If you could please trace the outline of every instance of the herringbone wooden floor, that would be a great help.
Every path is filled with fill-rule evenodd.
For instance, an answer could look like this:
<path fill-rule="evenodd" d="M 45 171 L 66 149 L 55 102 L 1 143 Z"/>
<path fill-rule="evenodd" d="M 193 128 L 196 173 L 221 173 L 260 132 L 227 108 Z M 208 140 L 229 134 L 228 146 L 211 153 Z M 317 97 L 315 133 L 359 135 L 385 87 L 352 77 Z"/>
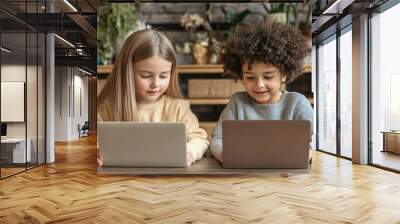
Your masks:
<path fill-rule="evenodd" d="M 314 153 L 312 172 L 308 174 L 278 174 L 258 176 L 177 176 L 173 177 L 157 176 L 142 177 L 124 176 L 96 176 L 96 152 L 95 138 L 91 137 L 80 141 L 57 145 L 56 163 L 40 167 L 4 180 L 0 182 L 0 223 L 373 223 L 400 223 L 400 175 L 382 170 L 373 167 L 354 165 L 349 161 L 320 153 Z"/>

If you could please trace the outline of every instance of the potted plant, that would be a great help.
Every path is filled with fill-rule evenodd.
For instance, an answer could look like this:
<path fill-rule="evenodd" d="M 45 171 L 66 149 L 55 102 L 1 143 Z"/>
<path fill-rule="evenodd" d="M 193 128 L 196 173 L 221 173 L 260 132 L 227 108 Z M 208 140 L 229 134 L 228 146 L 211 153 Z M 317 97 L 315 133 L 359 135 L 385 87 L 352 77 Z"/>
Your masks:
<path fill-rule="evenodd" d="M 288 21 L 287 6 L 285 3 L 264 3 L 263 6 L 265 10 L 266 14 L 265 19 L 267 21 L 274 21 L 279 22 L 285 24 L 287 24 Z"/>
<path fill-rule="evenodd" d="M 296 3 L 286 3 L 286 12 L 287 24 L 290 25 L 291 25 L 297 29 L 299 29 L 299 24 L 300 22 L 298 18 L 298 4 Z M 305 5 L 304 3 L 303 5 Z"/>
<path fill-rule="evenodd" d="M 189 43 L 185 42 L 183 49 L 187 48 L 186 46 L 190 45 L 192 55 L 193 63 L 198 64 L 217 63 L 216 55 L 218 54 L 219 44 L 220 43 L 213 38 L 213 31 L 208 19 L 205 19 L 197 13 L 185 13 L 181 18 L 181 25 L 187 31 Z M 205 32 L 201 32 L 195 33 L 195 32 L 199 27 L 203 27 Z M 184 53 L 188 52 L 183 50 Z"/>
<path fill-rule="evenodd" d="M 197 13 L 186 13 L 181 17 L 180 22 L 181 26 L 187 31 L 187 40 L 190 42 L 185 42 L 184 44 L 184 48 L 190 48 L 192 53 L 192 63 L 197 64 L 206 64 L 207 62 L 208 48 L 207 50 L 208 45 L 208 41 L 203 40 L 204 38 L 204 34 L 202 38 L 199 38 L 199 35 L 196 35 L 195 31 L 201 26 L 204 24 L 204 20 L 202 16 L 201 16 Z M 195 36 L 196 38 L 192 37 Z"/>
<path fill-rule="evenodd" d="M 130 3 L 126 3 L 124 4 L 109 4 L 99 7 L 97 19 L 97 33 L 98 47 L 97 51 L 98 57 L 98 62 L 105 64 L 112 63 L 113 56 L 118 52 L 123 42 L 129 33 L 134 30 L 136 24 L 138 19 L 138 14 L 135 5 Z"/>
<path fill-rule="evenodd" d="M 304 20 L 300 21 L 299 28 L 305 36 L 310 36 L 311 38 L 311 21 L 312 9 L 310 5 L 304 5 L 303 8 L 303 13 L 304 11 L 306 12 L 306 16 Z"/>
<path fill-rule="evenodd" d="M 229 32 L 232 32 L 238 24 L 242 22 L 251 12 L 249 9 L 246 9 L 238 13 L 232 10 L 227 10 L 222 4 L 221 9 L 221 10 L 224 14 L 225 18 L 225 23 L 227 24 L 227 28 Z"/>
<path fill-rule="evenodd" d="M 306 6 L 303 6 L 303 12 L 307 13 L 306 14 L 305 19 L 301 21 L 300 20 L 299 28 L 303 35 L 304 36 L 306 37 L 309 50 L 310 53 L 308 55 L 305 59 L 304 63 L 310 65 L 311 65 L 311 59 L 312 41 L 311 22 L 312 9 L 310 5 L 308 5 L 306 9 Z"/>

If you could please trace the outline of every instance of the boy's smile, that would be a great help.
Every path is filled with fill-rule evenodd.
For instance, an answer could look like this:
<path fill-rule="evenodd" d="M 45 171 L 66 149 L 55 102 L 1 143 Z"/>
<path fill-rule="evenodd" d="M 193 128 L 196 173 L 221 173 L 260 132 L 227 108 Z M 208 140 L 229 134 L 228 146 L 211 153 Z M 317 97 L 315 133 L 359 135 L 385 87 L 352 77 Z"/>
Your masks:
<path fill-rule="evenodd" d="M 262 95 L 267 93 L 269 91 L 253 91 L 255 94 Z"/>

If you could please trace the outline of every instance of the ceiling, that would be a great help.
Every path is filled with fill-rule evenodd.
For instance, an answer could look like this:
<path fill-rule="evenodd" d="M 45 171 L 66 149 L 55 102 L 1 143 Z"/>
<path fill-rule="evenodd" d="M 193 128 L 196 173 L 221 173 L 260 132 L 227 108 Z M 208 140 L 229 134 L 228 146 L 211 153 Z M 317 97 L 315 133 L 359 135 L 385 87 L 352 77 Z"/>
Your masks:
<path fill-rule="evenodd" d="M 353 18 L 365 13 L 372 12 L 377 8 L 389 1 L 387 0 L 328 0 L 330 1 L 322 0 L 313 0 L 309 2 L 312 4 L 313 13 L 312 20 L 312 30 L 313 42 L 317 43 L 326 38 L 330 36 L 338 30 L 339 30 L 350 24 Z"/>
<path fill-rule="evenodd" d="M 0 25 L 2 32 L 2 45 L 12 50 L 6 57 L 2 57 L 2 60 L 12 60 L 14 61 L 24 59 L 26 54 L 30 58 L 43 48 L 44 44 L 36 42 L 44 39 L 37 38 L 37 35 L 46 32 L 54 33 L 75 46 L 72 46 L 59 38 L 55 38 L 55 44 L 56 66 L 59 65 L 79 66 L 94 73 L 96 70 L 96 34 L 97 0 L 44 0 L 40 1 L 12 0 L 0 0 Z"/>

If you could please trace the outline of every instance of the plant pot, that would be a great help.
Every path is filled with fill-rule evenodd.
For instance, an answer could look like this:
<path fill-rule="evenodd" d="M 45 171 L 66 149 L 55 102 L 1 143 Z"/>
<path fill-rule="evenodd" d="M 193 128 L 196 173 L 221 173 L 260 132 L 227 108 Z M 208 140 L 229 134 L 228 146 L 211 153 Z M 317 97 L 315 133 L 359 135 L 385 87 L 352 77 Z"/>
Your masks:
<path fill-rule="evenodd" d="M 195 43 L 194 45 L 193 43 L 192 50 L 193 64 L 207 64 L 208 62 L 208 49 L 207 47 L 202 45 L 198 43 Z"/>

